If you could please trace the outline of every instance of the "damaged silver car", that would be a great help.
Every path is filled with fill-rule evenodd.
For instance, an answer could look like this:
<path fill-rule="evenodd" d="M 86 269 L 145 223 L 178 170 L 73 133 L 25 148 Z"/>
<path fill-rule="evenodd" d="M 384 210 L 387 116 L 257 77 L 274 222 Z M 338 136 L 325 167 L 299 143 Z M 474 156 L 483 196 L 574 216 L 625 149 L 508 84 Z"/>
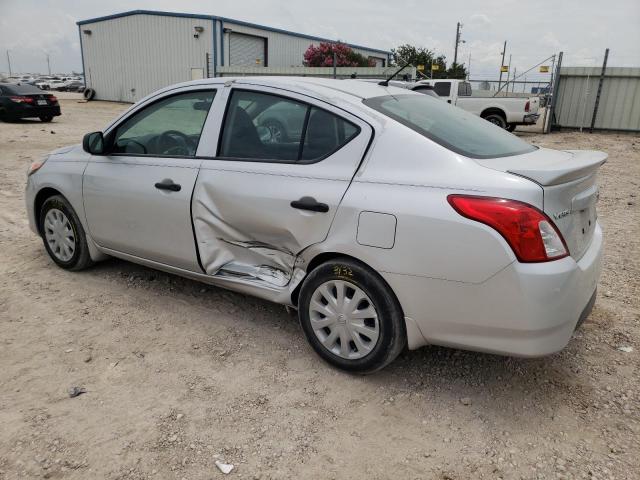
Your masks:
<path fill-rule="evenodd" d="M 599 152 L 555 151 L 534 147 L 481 119 L 431 97 L 393 87 L 352 80 L 258 78 L 208 79 L 170 86 L 141 100 L 103 130 L 85 135 L 82 145 L 62 148 L 31 164 L 25 196 L 31 229 L 41 237 L 52 260 L 63 269 L 79 270 L 112 256 L 298 308 L 302 329 L 315 351 L 331 364 L 349 371 L 369 374 L 389 364 L 403 349 L 435 344 L 517 356 L 545 355 L 562 349 L 593 306 L 602 250 L 602 234 L 596 218 L 597 172 L 607 156 Z"/>

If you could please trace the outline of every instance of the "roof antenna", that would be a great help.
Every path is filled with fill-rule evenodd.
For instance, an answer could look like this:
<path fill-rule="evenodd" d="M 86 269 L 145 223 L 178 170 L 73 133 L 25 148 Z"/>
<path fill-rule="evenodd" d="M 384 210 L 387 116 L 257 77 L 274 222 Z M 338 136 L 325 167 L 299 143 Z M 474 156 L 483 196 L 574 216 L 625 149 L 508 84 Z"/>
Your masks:
<path fill-rule="evenodd" d="M 377 84 L 386 87 L 390 86 L 389 85 L 389 81 L 392 79 L 408 66 L 410 65 L 410 62 L 408 62 L 403 59 L 402 60 L 406 63 L 400 68 L 384 80 Z"/>

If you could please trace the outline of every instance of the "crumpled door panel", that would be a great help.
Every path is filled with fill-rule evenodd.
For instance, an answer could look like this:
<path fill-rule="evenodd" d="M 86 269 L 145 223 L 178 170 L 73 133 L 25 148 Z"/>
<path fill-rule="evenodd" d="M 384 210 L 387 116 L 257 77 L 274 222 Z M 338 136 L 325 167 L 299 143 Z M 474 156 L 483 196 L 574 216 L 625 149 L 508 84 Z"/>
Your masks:
<path fill-rule="evenodd" d="M 290 280 L 297 254 L 306 247 L 325 239 L 340 201 L 349 184 L 350 177 L 343 180 L 323 178 L 306 177 L 278 172 L 285 166 L 294 171 L 297 166 L 287 165 L 275 165 L 267 175 L 265 165 L 256 165 L 252 171 L 245 163 L 242 171 L 228 170 L 205 166 L 201 170 L 195 187 L 192 205 L 193 221 L 201 263 L 206 273 L 211 275 L 243 277 L 263 281 L 277 287 L 285 286 Z M 328 213 L 312 212 L 292 208 L 290 202 L 306 195 L 314 195 L 318 201 L 329 204 L 330 209 Z"/>

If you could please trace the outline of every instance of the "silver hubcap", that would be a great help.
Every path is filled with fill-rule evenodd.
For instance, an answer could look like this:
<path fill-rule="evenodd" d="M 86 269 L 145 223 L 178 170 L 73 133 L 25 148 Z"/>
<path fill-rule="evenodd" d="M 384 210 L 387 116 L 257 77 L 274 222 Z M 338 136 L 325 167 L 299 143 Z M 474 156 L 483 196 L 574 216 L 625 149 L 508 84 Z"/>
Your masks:
<path fill-rule="evenodd" d="M 47 212 L 44 222 L 45 238 L 49 246 L 51 251 L 56 258 L 64 262 L 68 261 L 72 258 L 75 251 L 76 243 L 75 235 L 67 216 L 61 211 L 54 208 Z"/>
<path fill-rule="evenodd" d="M 376 311 L 372 302 L 365 292 L 355 285 L 349 282 L 340 280 L 331 280 L 320 285 L 312 295 L 309 309 L 310 323 L 316 336 L 327 350 L 340 357 L 347 359 L 359 359 L 369 354 L 376 344 L 379 336 L 379 323 Z"/>

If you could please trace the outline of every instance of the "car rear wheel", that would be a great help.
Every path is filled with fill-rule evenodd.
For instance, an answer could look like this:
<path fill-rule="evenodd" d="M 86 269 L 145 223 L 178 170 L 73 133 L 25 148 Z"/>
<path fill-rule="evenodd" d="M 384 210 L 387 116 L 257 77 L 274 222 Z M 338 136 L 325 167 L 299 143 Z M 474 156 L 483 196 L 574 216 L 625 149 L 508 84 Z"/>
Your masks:
<path fill-rule="evenodd" d="M 406 344 L 406 329 L 401 308 L 391 289 L 377 273 L 360 263 L 351 259 L 344 258 L 329 261 L 320 265 L 309 274 L 303 283 L 299 299 L 299 317 L 305 336 L 315 351 L 327 362 L 346 371 L 363 374 L 373 373 L 391 363 L 400 353 Z"/>
<path fill-rule="evenodd" d="M 62 268 L 70 270 L 80 270 L 91 266 L 93 262 L 90 256 L 85 233 L 76 213 L 66 199 L 58 194 L 45 200 L 40 210 L 40 230 L 46 251 L 55 263 Z"/>
<path fill-rule="evenodd" d="M 53 117 L 52 115 L 44 115 L 39 117 L 39 119 L 43 122 L 47 123 L 52 121 Z"/>
<path fill-rule="evenodd" d="M 505 120 L 503 116 L 497 113 L 492 113 L 482 117 L 486 120 L 501 128 L 506 129 L 507 125 Z"/>

